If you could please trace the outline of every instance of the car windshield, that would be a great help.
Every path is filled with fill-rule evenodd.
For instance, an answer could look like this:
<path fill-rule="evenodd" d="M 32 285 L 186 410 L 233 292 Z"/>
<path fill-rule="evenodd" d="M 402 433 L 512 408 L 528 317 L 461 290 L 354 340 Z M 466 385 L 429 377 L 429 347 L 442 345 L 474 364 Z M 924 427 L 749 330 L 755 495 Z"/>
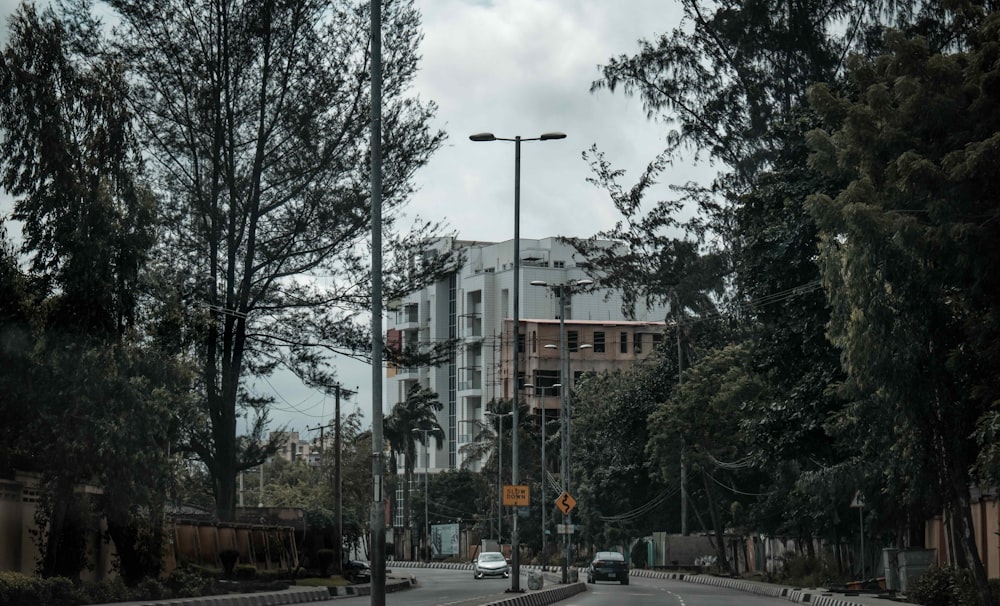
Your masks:
<path fill-rule="evenodd" d="M 596 559 L 600 560 L 611 561 L 624 561 L 624 557 L 620 553 L 616 552 L 600 552 L 596 554 Z"/>
<path fill-rule="evenodd" d="M 497 553 L 485 553 L 480 556 L 480 561 L 488 562 L 491 561 L 504 561 L 505 559 L 501 554 Z"/>

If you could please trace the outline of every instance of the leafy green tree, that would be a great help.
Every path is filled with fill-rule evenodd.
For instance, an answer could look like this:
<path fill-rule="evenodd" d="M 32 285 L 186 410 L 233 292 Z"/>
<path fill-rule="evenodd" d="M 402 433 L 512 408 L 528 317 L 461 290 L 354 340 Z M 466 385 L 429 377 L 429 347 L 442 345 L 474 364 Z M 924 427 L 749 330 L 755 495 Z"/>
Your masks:
<path fill-rule="evenodd" d="M 165 192 L 162 209 L 167 228 L 159 244 L 157 264 L 175 299 L 164 303 L 180 338 L 174 345 L 197 356 L 204 423 L 188 428 L 186 448 L 198 454 L 213 477 L 217 514 L 224 521 L 233 515 L 236 474 L 263 461 L 275 445 L 260 442 L 261 432 L 241 442 L 235 432 L 242 407 L 268 404 L 253 394 L 247 380 L 285 366 L 305 377 L 324 364 L 323 351 L 365 356 L 373 340 L 360 316 L 369 307 L 369 253 L 363 244 L 370 230 L 369 177 L 369 28 L 366 2 L 348 0 L 187 2 L 179 0 L 151 4 L 143 0 L 107 0 L 102 3 L 114 16 L 101 49 L 127 70 L 130 85 L 128 99 L 142 126 L 141 142 L 158 190 Z M 425 255 L 426 241 L 439 233 L 439 226 L 421 223 L 405 237 L 395 237 L 395 213 L 412 191 L 412 175 L 440 145 L 444 136 L 428 126 L 436 108 L 408 94 L 418 61 L 419 18 L 410 1 L 399 0 L 384 6 L 383 130 L 386 299 L 453 266 L 450 251 Z M 79 0 L 68 8 L 78 27 L 92 26 L 89 1 Z"/>
<path fill-rule="evenodd" d="M 28 277 L 21 271 L 13 244 L 8 240 L 5 227 L 0 223 L 0 370 L 0 392 L 5 394 L 0 406 L 0 412 L 6 421 L 0 429 L 0 474 L 9 474 L 9 470 L 25 467 L 24 459 L 30 452 L 21 450 L 22 444 L 21 436 L 31 417 L 31 408 L 28 404 L 32 377 L 30 353 L 33 343 L 31 324 L 32 316 L 28 288 Z"/>
<path fill-rule="evenodd" d="M 685 372 L 684 382 L 673 391 L 668 402 L 649 416 L 651 438 L 649 442 L 648 451 L 654 476 L 672 478 L 682 451 L 694 475 L 698 476 L 701 486 L 689 493 L 699 520 L 706 532 L 713 532 L 720 565 L 727 571 L 732 570 L 725 549 L 724 532 L 735 524 L 731 514 L 743 506 L 740 500 L 751 493 L 743 489 L 749 476 L 754 475 L 745 435 L 740 429 L 743 402 L 756 398 L 762 388 L 759 378 L 747 369 L 749 364 L 747 347 L 731 345 L 708 352 L 695 366 Z M 699 511 L 707 512 L 707 520 L 701 515 Z"/>
<path fill-rule="evenodd" d="M 864 459 L 853 446 L 855 437 L 830 421 L 840 415 L 845 403 L 830 386 L 843 380 L 838 351 L 825 336 L 830 313 L 816 260 L 817 227 L 805 208 L 805 199 L 820 191 L 834 192 L 844 183 L 807 167 L 806 131 L 816 126 L 820 117 L 805 109 L 791 112 L 792 120 L 776 126 L 784 140 L 784 147 L 776 152 L 772 167 L 754 177 L 748 191 L 736 200 L 732 209 L 733 286 L 732 303 L 745 347 L 749 348 L 747 372 L 758 376 L 763 388 L 740 409 L 740 430 L 748 437 L 747 447 L 755 468 L 772 476 L 753 491 L 761 495 L 756 501 L 743 502 L 744 523 L 758 531 L 806 539 L 823 535 L 838 544 L 841 536 L 856 534 L 857 526 L 844 509 L 854 491 L 866 482 Z M 914 513 L 886 516 L 894 520 L 917 520 Z M 890 529 L 904 537 L 905 525 Z M 878 504 L 873 496 L 870 511 Z"/>
<path fill-rule="evenodd" d="M 92 31 L 74 31 L 50 9 L 39 14 L 32 4 L 23 4 L 10 20 L 10 40 L 0 65 L 0 122 L 5 130 L 2 186 L 16 199 L 12 218 L 23 222 L 23 251 L 30 253 L 32 271 L 43 296 L 58 291 L 47 304 L 50 327 L 103 339 L 121 338 L 136 319 L 139 275 L 153 243 L 154 203 L 151 193 L 138 179 L 141 164 L 127 101 L 128 85 L 120 64 L 96 59 L 85 53 Z"/>
<path fill-rule="evenodd" d="M 429 499 L 427 503 L 429 525 L 452 523 L 459 523 L 463 530 L 468 530 L 483 522 L 482 512 L 486 503 L 496 499 L 493 484 L 485 474 L 465 469 L 447 470 L 430 476 L 428 486 Z M 424 507 L 424 491 L 421 489 L 413 493 L 413 523 L 420 528 L 425 528 Z"/>
<path fill-rule="evenodd" d="M 855 403 L 851 410 L 857 424 L 863 427 L 893 419 L 888 459 L 913 459 L 919 452 L 952 520 L 952 536 L 960 564 L 972 570 L 983 604 L 989 604 L 989 587 L 975 544 L 969 487 L 979 450 L 973 436 L 996 403 L 998 391 L 996 362 L 998 281 L 992 268 L 997 260 L 996 143 L 1000 136 L 995 59 L 1000 38 L 1000 18 L 993 15 L 965 41 L 964 52 L 934 53 L 924 38 L 891 33 L 886 37 L 889 53 L 875 60 L 855 60 L 850 73 L 853 95 L 836 95 L 826 85 L 813 88 L 812 102 L 828 121 L 828 130 L 812 131 L 813 166 L 847 177 L 849 183 L 837 196 L 818 195 L 810 199 L 809 208 L 821 231 L 820 262 L 832 309 L 829 336 L 841 351 L 847 378 L 842 390 Z"/>
<path fill-rule="evenodd" d="M 179 361 L 142 343 L 138 301 L 144 291 L 142 275 L 154 237 L 154 197 L 141 180 L 141 158 L 132 129 L 132 116 L 127 103 L 128 84 L 120 64 L 92 55 L 94 30 L 70 27 L 51 10 L 41 12 L 24 3 L 10 20 L 10 41 L 0 60 L 0 124 L 3 130 L 2 184 L 15 198 L 13 218 L 23 221 L 23 251 L 30 260 L 25 290 L 12 292 L 32 302 L 31 333 L 25 332 L 15 312 L 4 333 L 28 346 L 9 370 L 26 370 L 14 404 L 34 411 L 13 449 L 20 460 L 6 460 L 42 473 L 45 491 L 39 512 L 42 574 L 75 576 L 83 565 L 79 537 L 89 516 L 102 516 L 117 550 L 122 576 L 129 582 L 159 572 L 162 512 L 167 476 L 165 472 L 172 413 L 182 405 L 188 380 Z M 89 503 L 75 494 L 82 483 L 96 484 L 103 493 Z M 36 452 L 39 443 L 49 445 L 43 453 Z M 8 277 L 16 287 L 16 274 Z"/>
<path fill-rule="evenodd" d="M 580 505 L 574 514 L 582 523 L 582 539 L 599 548 L 628 543 L 633 538 L 650 535 L 654 530 L 675 528 L 680 515 L 677 506 L 677 488 L 651 476 L 646 449 L 652 433 L 648 418 L 676 387 L 676 358 L 661 351 L 632 368 L 617 373 L 588 376 L 577 388 L 573 412 L 573 459 L 576 485 L 574 495 Z"/>
<path fill-rule="evenodd" d="M 480 472 L 493 491 L 479 502 L 479 511 L 490 511 L 489 522 L 495 519 L 495 512 L 500 508 L 500 516 L 506 515 L 499 502 L 501 488 L 496 483 L 508 484 L 510 480 L 510 467 L 512 459 L 513 432 L 511 411 L 512 399 L 499 399 L 490 402 L 484 421 L 475 421 L 472 441 L 462 447 L 466 467 L 476 462 L 482 463 Z M 528 405 L 522 399 L 520 403 L 518 432 L 520 483 L 530 486 L 533 502 L 538 502 L 540 498 L 541 466 L 540 444 L 541 438 L 540 419 L 530 414 Z M 519 533 L 524 544 L 533 548 L 541 548 L 541 510 L 532 506 L 529 518 L 523 520 L 523 530 Z M 549 418 L 547 426 L 547 457 L 555 461 L 561 455 L 559 449 L 560 433 L 554 429 L 557 425 L 557 419 Z M 498 479 L 499 472 L 503 472 L 503 478 Z M 486 532 L 490 529 L 483 527 L 482 531 Z"/>

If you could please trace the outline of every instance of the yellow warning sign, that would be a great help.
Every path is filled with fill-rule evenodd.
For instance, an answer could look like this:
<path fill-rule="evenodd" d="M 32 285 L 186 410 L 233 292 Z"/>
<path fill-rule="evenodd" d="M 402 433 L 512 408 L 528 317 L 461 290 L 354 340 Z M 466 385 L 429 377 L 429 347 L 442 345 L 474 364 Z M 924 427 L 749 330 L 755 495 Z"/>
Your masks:
<path fill-rule="evenodd" d="M 558 509 L 565 515 L 566 515 L 575 507 L 576 503 L 575 499 L 568 492 L 564 491 L 560 496 L 556 498 L 555 503 Z"/>
<path fill-rule="evenodd" d="M 507 506 L 526 507 L 530 505 L 530 493 L 529 486 L 525 485 L 503 485 L 503 494 L 502 505 Z"/>

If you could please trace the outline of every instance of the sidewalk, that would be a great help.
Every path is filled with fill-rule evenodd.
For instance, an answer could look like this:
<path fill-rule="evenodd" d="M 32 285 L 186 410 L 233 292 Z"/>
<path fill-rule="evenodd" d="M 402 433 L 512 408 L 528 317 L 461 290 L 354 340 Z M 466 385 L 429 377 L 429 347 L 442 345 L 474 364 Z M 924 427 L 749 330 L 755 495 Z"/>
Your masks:
<path fill-rule="evenodd" d="M 186 598 L 178 598 L 163 600 L 120 602 L 95 606 L 273 606 L 289 604 L 300 604 L 366 595 L 370 595 L 370 584 L 360 584 L 340 587 L 314 587 L 292 586 L 285 590 L 239 594 L 231 594 Z M 416 581 L 411 577 L 405 577 L 391 574 L 386 580 L 386 592 L 393 592 L 409 588 Z"/>
<path fill-rule="evenodd" d="M 630 576 L 635 577 L 668 579 L 729 588 L 759 595 L 783 598 L 796 603 L 807 603 L 819 606 L 890 606 L 897 603 L 908 603 L 900 599 L 891 597 L 888 593 L 880 594 L 853 592 L 837 592 L 824 588 L 798 588 L 742 579 L 701 574 L 678 573 L 641 570 L 631 570 Z"/>

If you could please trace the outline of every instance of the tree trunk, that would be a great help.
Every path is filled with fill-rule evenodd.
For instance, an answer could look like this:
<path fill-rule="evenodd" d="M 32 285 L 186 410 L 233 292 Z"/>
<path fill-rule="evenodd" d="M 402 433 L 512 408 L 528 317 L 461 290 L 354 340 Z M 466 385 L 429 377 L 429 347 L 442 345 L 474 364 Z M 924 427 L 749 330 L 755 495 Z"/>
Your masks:
<path fill-rule="evenodd" d="M 966 561 L 962 566 L 971 571 L 982 606 L 990 606 L 992 602 L 989 581 L 977 548 L 974 522 L 971 510 L 971 497 L 968 485 L 964 480 L 964 474 L 957 474 L 953 472 L 951 476 L 951 491 L 953 535 L 955 540 L 956 550 L 956 555 Z"/>
<path fill-rule="evenodd" d="M 405 476 L 403 484 L 403 529 L 411 529 L 410 521 L 411 517 L 410 489 L 412 481 L 413 469 L 413 462 L 407 453 L 404 460 Z M 409 557 L 411 561 L 415 559 L 415 552 L 417 541 L 419 535 L 415 534 L 410 542 L 410 552 Z"/>
<path fill-rule="evenodd" d="M 732 574 L 732 568 L 728 559 L 725 547 L 725 540 L 724 529 L 716 507 L 712 492 L 710 489 L 706 472 L 702 471 L 703 484 L 706 494 L 707 501 L 714 532 L 716 537 L 715 545 L 722 569 L 726 574 Z"/>

